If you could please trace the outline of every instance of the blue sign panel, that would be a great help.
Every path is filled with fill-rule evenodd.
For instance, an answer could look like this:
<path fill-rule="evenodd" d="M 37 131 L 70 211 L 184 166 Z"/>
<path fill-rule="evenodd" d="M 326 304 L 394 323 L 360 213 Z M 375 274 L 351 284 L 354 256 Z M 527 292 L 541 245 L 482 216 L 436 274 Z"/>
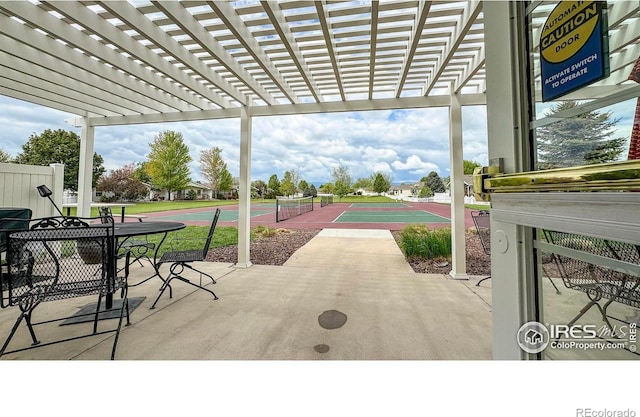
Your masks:
<path fill-rule="evenodd" d="M 561 1 L 553 10 L 545 22 L 540 37 L 540 55 L 542 90 L 542 101 L 550 101 L 577 89 L 607 77 L 609 73 L 608 40 L 608 28 L 606 18 L 606 2 L 600 1 Z"/>

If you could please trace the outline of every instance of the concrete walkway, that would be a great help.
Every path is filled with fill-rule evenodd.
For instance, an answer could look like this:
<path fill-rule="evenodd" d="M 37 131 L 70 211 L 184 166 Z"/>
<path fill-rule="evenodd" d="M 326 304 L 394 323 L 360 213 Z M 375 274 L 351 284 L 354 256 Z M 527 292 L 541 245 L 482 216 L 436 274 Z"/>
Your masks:
<path fill-rule="evenodd" d="M 129 297 L 147 297 L 131 315 L 132 323 L 121 332 L 116 359 L 245 359 L 339 359 L 343 360 L 448 359 L 491 359 L 491 327 L 490 286 L 474 287 L 474 281 L 455 281 L 441 275 L 415 274 L 407 263 L 388 231 L 324 230 L 303 247 L 283 266 L 255 265 L 246 269 L 237 269 L 226 263 L 204 263 L 199 266 L 216 276 L 217 284 L 208 286 L 221 298 L 215 302 L 210 294 L 179 282 L 174 283 L 174 299 L 163 296 L 155 310 L 148 309 L 156 297 L 160 281 L 156 279 L 130 289 Z M 1 359 L 107 359 L 113 342 L 113 333 L 6 355 Z M 68 315 L 92 299 L 77 299 L 69 301 L 42 304 L 40 314 L 46 315 L 48 311 L 66 309 Z M 43 325 L 37 330 L 43 341 L 66 333 L 79 331 L 84 325 L 63 326 Z M 18 313 L 16 308 L 0 310 L 0 335 L 7 335 Z M 29 341 L 27 331 L 22 327 L 10 347 L 25 346 Z M 134 283 L 148 275 L 151 268 L 133 268 L 129 282 Z M 106 320 L 100 327 L 115 326 L 115 320 Z"/>

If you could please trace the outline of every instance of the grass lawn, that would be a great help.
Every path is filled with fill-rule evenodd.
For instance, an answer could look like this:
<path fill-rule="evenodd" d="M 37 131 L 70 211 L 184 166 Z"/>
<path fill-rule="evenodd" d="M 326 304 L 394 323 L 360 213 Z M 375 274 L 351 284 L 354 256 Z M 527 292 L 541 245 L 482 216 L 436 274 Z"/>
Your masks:
<path fill-rule="evenodd" d="M 191 250 L 202 249 L 209 230 L 209 226 L 186 226 L 186 228 L 168 234 L 166 239 L 160 248 L 158 253 L 158 257 L 162 256 L 163 252 L 175 250 Z M 227 246 L 237 244 L 237 228 L 230 226 L 218 226 L 215 231 L 211 247 Z M 148 235 L 149 242 L 159 244 L 162 235 Z"/>

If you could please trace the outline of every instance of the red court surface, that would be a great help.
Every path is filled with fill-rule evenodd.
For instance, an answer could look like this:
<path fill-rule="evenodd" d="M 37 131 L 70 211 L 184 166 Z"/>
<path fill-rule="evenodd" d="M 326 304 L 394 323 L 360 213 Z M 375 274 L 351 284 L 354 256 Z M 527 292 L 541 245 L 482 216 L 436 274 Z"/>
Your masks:
<path fill-rule="evenodd" d="M 450 206 L 445 204 L 431 203 L 420 203 L 404 202 L 408 207 L 391 207 L 387 208 L 373 207 L 359 207 L 355 204 L 349 203 L 335 203 L 322 207 L 316 201 L 313 211 L 276 223 L 275 218 L 275 208 L 268 213 L 251 217 L 251 228 L 260 225 L 277 228 L 296 229 L 323 229 L 327 228 L 342 229 L 368 229 L 401 230 L 410 223 L 377 222 L 373 223 L 355 222 L 334 222 L 343 212 L 355 210 L 380 211 L 400 211 L 417 210 L 426 211 L 450 219 Z M 148 220 L 168 220 L 162 217 L 172 216 L 171 220 L 177 220 L 189 225 L 200 225 L 205 226 L 210 224 L 210 220 L 190 220 L 189 217 L 197 213 L 212 212 L 214 208 L 204 208 L 181 210 L 168 212 L 148 213 Z M 474 226 L 470 209 L 465 209 L 465 230 Z M 237 226 L 237 221 L 218 221 L 220 226 Z M 227 210 L 237 212 L 238 205 L 220 206 L 223 211 Z M 448 227 L 451 223 L 428 223 L 433 227 Z M 256 210 L 264 210 L 264 206 L 256 204 Z M 184 219 L 180 218 L 181 213 L 185 215 Z"/>

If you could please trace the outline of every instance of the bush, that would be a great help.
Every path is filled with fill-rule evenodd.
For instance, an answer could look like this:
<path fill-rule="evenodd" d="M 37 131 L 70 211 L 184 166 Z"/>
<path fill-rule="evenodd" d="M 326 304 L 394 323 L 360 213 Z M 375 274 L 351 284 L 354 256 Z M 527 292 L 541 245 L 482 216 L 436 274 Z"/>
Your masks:
<path fill-rule="evenodd" d="M 451 228 L 446 228 L 430 229 L 425 225 L 409 225 L 402 230 L 401 235 L 401 246 L 403 251 L 408 258 L 414 256 L 428 259 L 444 257 L 450 257 L 452 252 L 452 245 Z"/>

